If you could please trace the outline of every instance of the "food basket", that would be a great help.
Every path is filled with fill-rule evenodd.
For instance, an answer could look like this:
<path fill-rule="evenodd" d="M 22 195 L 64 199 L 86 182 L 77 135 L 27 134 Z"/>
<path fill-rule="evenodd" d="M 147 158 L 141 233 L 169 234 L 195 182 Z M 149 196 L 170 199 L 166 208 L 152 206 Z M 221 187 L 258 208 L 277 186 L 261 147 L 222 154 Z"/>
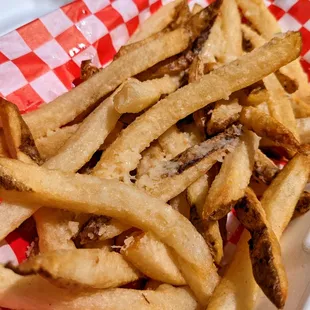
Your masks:
<path fill-rule="evenodd" d="M 11 32 L 0 37 L 0 96 L 16 104 L 23 114 L 36 109 L 44 102 L 48 103 L 71 88 L 80 83 L 80 65 L 83 60 L 91 59 L 96 66 L 105 66 L 110 63 L 114 55 L 135 31 L 140 24 L 169 0 L 77 0 Z M 304 246 L 307 237 L 310 219 L 310 213 L 290 223 L 281 241 L 284 259 L 289 281 L 289 294 L 285 309 L 291 310 L 310 309 L 310 253 Z M 270 10 L 278 20 L 283 30 L 299 30 L 303 38 L 303 45 L 301 63 L 310 78 L 310 2 L 306 0 L 265 0 Z M 35 229 L 32 221 L 28 221 L 5 238 L 0 245 L 0 263 L 11 261 L 17 265 L 25 259 L 35 235 Z M 228 239 L 225 249 L 225 260 L 229 261 L 242 232 L 242 228 L 234 215 L 230 212 L 228 224 L 229 226 Z M 274 309 L 271 303 L 262 295 L 257 302 L 257 309 Z M 206 6 L 211 0 L 190 1 L 191 7 L 196 3 Z"/>

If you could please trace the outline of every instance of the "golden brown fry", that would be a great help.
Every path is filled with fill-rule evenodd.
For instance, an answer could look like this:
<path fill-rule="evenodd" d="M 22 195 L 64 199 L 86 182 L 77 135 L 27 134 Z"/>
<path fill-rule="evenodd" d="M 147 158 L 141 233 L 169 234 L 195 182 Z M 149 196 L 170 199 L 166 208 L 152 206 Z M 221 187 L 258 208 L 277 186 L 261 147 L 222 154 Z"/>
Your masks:
<path fill-rule="evenodd" d="M 186 193 L 186 191 L 185 191 L 173 198 L 168 202 L 171 207 L 176 210 L 184 216 L 189 219 L 190 217 L 191 207 L 187 200 Z"/>
<path fill-rule="evenodd" d="M 248 86 L 260 80 L 264 77 L 298 56 L 300 49 L 300 35 L 297 33 L 288 33 L 274 39 L 267 44 L 243 56 L 239 59 L 217 69 L 206 75 L 198 82 L 187 85 L 178 90 L 159 102 L 129 125 L 116 140 L 104 153 L 94 170 L 95 174 L 99 176 L 104 174 L 106 178 L 121 178 L 132 170 L 136 168 L 141 157 L 140 153 L 169 128 L 179 120 L 212 102 L 228 97 L 231 93 Z"/>
<path fill-rule="evenodd" d="M 268 92 L 269 100 L 267 101 L 270 114 L 274 118 L 288 128 L 295 136 L 298 140 L 298 135 L 296 127 L 296 122 L 290 99 L 277 78 L 275 74 L 271 74 L 262 79 Z M 242 29 L 244 34 L 246 38 L 250 40 L 254 47 L 256 48 L 264 44 L 265 40 L 247 26 L 242 24 Z"/>
<path fill-rule="evenodd" d="M 48 132 L 47 136 L 40 138 L 35 140 L 35 143 L 42 158 L 46 160 L 52 157 L 57 154 L 58 151 L 65 143 L 77 130 L 79 126 L 79 124 L 74 124 L 76 125 L 66 126 L 58 129 L 54 131 Z"/>
<path fill-rule="evenodd" d="M 133 309 L 150 310 L 160 309 L 167 310 L 174 308 L 182 310 L 194 310 L 199 309 L 197 302 L 188 288 L 175 288 L 169 285 L 162 285 L 154 291 L 148 290 L 149 291 L 133 290 L 120 288 L 105 290 L 94 290 L 87 292 L 87 294 L 71 290 L 67 290 L 56 287 L 41 277 L 36 275 L 23 277 L 15 274 L 12 271 L 1 266 L 0 269 L 0 306 L 14 309 L 37 310 L 46 310 L 50 309 L 57 310 L 78 310 L 82 309 L 95 310 L 124 310 L 130 305 Z"/>
<path fill-rule="evenodd" d="M 4 135 L 3 129 L 0 129 L 0 156 L 3 157 L 10 157 L 8 147 L 7 147 Z"/>
<path fill-rule="evenodd" d="M 140 233 L 132 235 L 125 240 L 125 244 L 121 249 L 121 254 L 134 266 L 144 274 L 152 279 L 178 286 L 186 285 L 186 282 L 178 268 L 176 260 L 171 251 L 167 246 L 160 242 L 158 240 L 152 233 L 148 232 L 147 233 L 141 232 Z"/>
<path fill-rule="evenodd" d="M 155 168 L 149 170 L 147 174 L 140 177 L 135 184 L 140 188 L 142 188 L 151 195 L 159 198 L 165 201 L 168 201 L 182 192 L 191 184 L 208 171 L 217 161 L 221 161 L 226 154 L 234 149 L 238 141 L 238 138 L 241 132 L 239 127 L 231 127 L 224 132 L 189 149 L 172 160 L 163 162 Z"/>
<path fill-rule="evenodd" d="M 225 216 L 239 199 L 244 196 L 244 192 L 250 181 L 254 164 L 254 155 L 258 148 L 259 139 L 253 132 L 245 131 L 242 136 L 237 146 L 234 151 L 226 156 L 222 165 L 219 173 L 215 178 L 207 195 L 204 206 L 202 215 L 205 220 L 218 220 Z"/>
<path fill-rule="evenodd" d="M 137 189 L 133 186 L 112 180 L 102 180 L 92 176 L 67 173 L 24 164 L 15 160 L 0 158 L 0 195 L 8 201 L 17 203 L 22 202 L 27 205 L 37 203 L 48 207 L 65 208 L 78 212 L 84 212 L 110 216 L 128 224 L 146 231 L 152 231 L 162 242 L 174 249 L 177 259 L 178 265 L 184 277 L 202 305 L 206 305 L 218 281 L 218 276 L 209 250 L 201 236 L 186 218 L 158 199 L 153 198 Z"/>
<path fill-rule="evenodd" d="M 267 297 L 280 309 L 284 307 L 287 296 L 288 286 L 287 279 L 281 257 L 281 252 L 279 243 L 268 221 L 267 221 L 265 213 L 259 201 L 253 191 L 248 188 L 245 193 L 245 196 L 235 207 L 237 217 L 240 221 L 250 233 L 252 238 L 249 242 L 250 255 L 254 277 L 257 283 L 261 288 Z"/>
<path fill-rule="evenodd" d="M 16 267 L 10 266 L 13 271 L 21 275 L 28 275 L 39 274 L 56 285 L 64 288 L 69 287 L 76 286 L 84 288 L 90 287 L 95 288 L 111 288 L 121 286 L 136 280 L 142 275 L 124 260 L 120 253 L 103 251 L 100 249 L 73 249 L 71 250 L 57 250 L 35 256 Z"/>
<path fill-rule="evenodd" d="M 242 44 L 241 19 L 237 5 L 235 0 L 224 0 L 220 10 L 222 15 L 222 29 L 225 40 L 226 48 L 225 46 L 224 60 L 223 58 L 224 63 L 232 61 L 239 57 L 243 55 Z"/>
<path fill-rule="evenodd" d="M 258 106 L 263 103 L 267 103 L 269 99 L 269 95 L 267 90 L 265 89 L 257 88 L 253 90 L 252 90 L 248 96 L 247 96 L 245 101 L 242 101 L 242 104 L 247 105 L 254 106 Z"/>
<path fill-rule="evenodd" d="M 126 43 L 129 44 L 140 41 L 152 35 L 161 31 L 168 26 L 172 22 L 173 22 L 179 10 L 180 6 L 182 6 L 184 1 L 182 0 L 178 0 L 170 2 L 166 5 L 161 7 L 158 11 L 151 15 L 147 20 L 143 22 L 137 30 L 130 38 Z"/>
<path fill-rule="evenodd" d="M 293 219 L 300 216 L 304 214 L 310 210 L 310 193 L 305 191 L 304 191 L 302 195 L 300 197 L 296 206 L 292 217 Z"/>
<path fill-rule="evenodd" d="M 250 130 L 252 130 L 259 136 L 271 139 L 276 145 L 282 146 L 294 152 L 298 151 L 299 144 L 292 132 L 291 132 L 279 122 L 275 119 L 267 114 L 253 107 L 243 107 L 239 120 L 241 124 L 242 124 Z"/>
<path fill-rule="evenodd" d="M 213 180 L 211 171 L 201 177 L 187 188 L 187 198 L 191 205 L 191 210 L 190 219 L 193 224 L 196 228 L 199 233 L 203 236 L 205 240 L 208 245 L 214 260 L 217 265 L 219 265 L 222 259 L 223 255 L 223 242 L 219 228 L 218 221 L 202 221 L 202 212 L 204 203 L 209 189 Z"/>
<path fill-rule="evenodd" d="M 191 83 L 199 80 L 204 74 L 204 64 L 201 56 L 199 55 L 197 55 L 193 60 L 189 68 L 188 77 L 188 82 Z"/>
<path fill-rule="evenodd" d="M 298 88 L 297 82 L 294 80 L 290 78 L 281 72 L 280 71 L 276 71 L 275 74 L 277 78 L 286 92 L 290 94 L 295 93 Z"/>
<path fill-rule="evenodd" d="M 300 140 L 302 144 L 305 144 L 310 143 L 310 117 L 306 118 L 301 118 L 297 120 L 297 129 L 300 136 Z"/>
<path fill-rule="evenodd" d="M 257 150 L 255 154 L 255 159 L 253 171 L 253 176 L 257 179 L 268 185 L 269 185 L 278 173 L 280 170 L 274 163 L 273 161 L 269 159 L 266 155 L 259 150 Z"/>
<path fill-rule="evenodd" d="M 181 73 L 189 67 L 193 60 L 195 55 L 197 55 L 201 49 L 208 36 L 208 31 L 212 26 L 217 15 L 222 2 L 222 0 L 217 0 L 198 13 L 192 16 L 191 17 L 184 27 L 186 28 L 190 35 L 191 39 L 188 49 L 181 54 L 170 58 L 141 73 L 136 77 L 140 80 L 144 80 L 158 78 L 163 76 L 166 74 L 171 75 L 175 75 Z"/>
<path fill-rule="evenodd" d="M 241 9 L 244 15 L 250 22 L 254 27 L 266 40 L 270 40 L 276 34 L 281 32 L 281 29 L 277 21 L 273 15 L 268 9 L 265 4 L 263 0 L 237 0 L 237 4 Z M 308 104 L 310 101 L 310 88 L 307 75 L 303 70 L 299 61 L 298 59 L 281 68 L 279 71 L 288 77 L 292 80 L 296 81 L 298 85 L 298 91 L 292 96 L 305 100 Z"/>
<path fill-rule="evenodd" d="M 75 132 L 58 151 L 56 155 L 51 158 L 45 163 L 45 167 L 49 169 L 59 169 L 63 171 L 78 171 L 83 165 L 89 161 L 91 157 L 99 148 L 103 143 L 105 139 L 115 126 L 120 116 L 120 115 L 114 108 L 114 97 L 118 90 L 116 90 L 112 95 L 101 103 L 83 122 Z M 79 154 L 79 156 L 75 155 Z"/>
<path fill-rule="evenodd" d="M 277 176 L 265 192 L 261 201 L 262 206 L 266 213 L 266 217 L 279 240 L 281 235 L 292 215 L 297 202 L 307 182 L 308 176 L 310 171 L 310 167 L 307 160 L 303 155 L 297 154 L 284 168 Z M 236 253 L 232 262 L 229 266 L 224 276 L 214 292 L 208 306 L 208 310 L 236 309 L 236 304 L 242 309 L 253 309 L 255 304 L 258 288 L 254 280 L 250 260 L 249 254 L 247 250 L 249 237 L 248 233 L 244 232 L 238 244 Z"/>
<path fill-rule="evenodd" d="M 125 82 L 122 87 L 120 91 L 116 95 L 114 99 L 114 105 L 116 110 L 120 113 L 136 113 L 140 112 L 149 107 L 158 101 L 162 95 L 171 93 L 175 91 L 180 85 L 180 78 L 176 77 L 164 76 L 164 77 L 143 82 L 135 79 L 131 79 Z"/>
<path fill-rule="evenodd" d="M 131 227 L 127 225 L 115 220 L 110 217 L 104 216 L 92 216 L 83 226 L 80 231 L 74 239 L 76 244 L 82 245 L 94 242 L 100 240 L 105 240 L 113 238 L 119 235 Z"/>
<path fill-rule="evenodd" d="M 229 100 L 222 100 L 217 102 L 212 112 L 210 120 L 207 123 L 207 133 L 211 136 L 218 133 L 223 131 L 233 123 L 238 120 L 242 108 L 239 104 L 237 98 Z"/>
<path fill-rule="evenodd" d="M 136 49 L 113 62 L 97 74 L 92 77 L 72 90 L 60 96 L 50 103 L 41 106 L 38 110 L 25 114 L 23 117 L 30 129 L 35 139 L 46 135 L 49 130 L 54 130 L 70 122 L 78 115 L 112 91 L 124 81 L 129 78 L 165 59 L 181 52 L 188 46 L 189 36 L 186 30 L 182 29 L 177 29 L 141 47 Z"/>
<path fill-rule="evenodd" d="M 17 106 L 1 98 L 0 101 L 0 115 L 5 139 L 8 150 L 11 157 L 27 163 L 33 163 L 41 165 L 43 162 L 38 151 L 36 147 L 35 142 L 29 129 L 25 122 L 21 116 Z"/>

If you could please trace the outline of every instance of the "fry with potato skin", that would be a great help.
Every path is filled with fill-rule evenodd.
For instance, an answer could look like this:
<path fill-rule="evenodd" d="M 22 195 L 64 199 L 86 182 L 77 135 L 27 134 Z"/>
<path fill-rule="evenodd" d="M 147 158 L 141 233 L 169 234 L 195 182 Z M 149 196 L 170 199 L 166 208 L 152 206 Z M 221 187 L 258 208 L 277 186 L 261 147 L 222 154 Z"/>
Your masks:
<path fill-rule="evenodd" d="M 54 310 L 78 310 L 82 309 L 95 310 L 122 310 L 127 309 L 129 303 L 134 309 L 149 310 L 159 309 L 168 310 L 172 307 L 176 307 L 181 310 L 196 310 L 198 306 L 197 302 L 188 288 L 177 288 L 167 285 L 161 285 L 156 291 L 144 291 L 125 289 L 120 288 L 105 290 L 94 290 L 84 293 L 72 290 L 67 290 L 56 287 L 41 277 L 36 275 L 23 277 L 15 274 L 10 270 L 0 266 L 0 306 L 13 309 L 38 310 L 47 310 L 52 308 Z"/>
<path fill-rule="evenodd" d="M 66 93 L 60 96 L 50 103 L 43 105 L 38 110 L 22 115 L 25 121 L 29 127 L 35 139 L 44 136 L 48 131 L 57 129 L 75 119 L 75 117 L 94 104 L 117 87 L 128 78 L 135 75 L 144 70 L 169 57 L 179 53 L 188 47 L 189 36 L 186 30 L 182 29 L 177 29 L 141 47 L 136 49 L 115 61 L 83 83 Z M 128 63 L 133 64 L 128 67 Z"/>
<path fill-rule="evenodd" d="M 240 221 L 250 233 L 252 238 L 249 242 L 250 255 L 254 277 L 257 283 L 269 299 L 280 309 L 284 307 L 287 296 L 288 286 L 287 279 L 281 257 L 281 252 L 279 243 L 268 221 L 267 221 L 265 213 L 259 201 L 253 191 L 249 187 L 245 192 L 245 197 L 238 202 L 235 207 L 237 217 Z"/>
<path fill-rule="evenodd" d="M 8 265 L 15 273 L 22 275 L 28 275 L 39 274 L 57 286 L 67 288 L 65 287 L 77 286 L 83 288 L 96 288 L 101 289 L 118 287 L 136 280 L 142 275 L 129 264 L 126 261 L 120 253 L 103 251 L 100 249 L 73 249 L 71 250 L 58 250 L 52 251 L 32 257 L 18 266 Z"/>
<path fill-rule="evenodd" d="M 241 137 L 239 142 L 234 151 L 226 156 L 222 165 L 219 173 L 215 178 L 207 195 L 203 209 L 202 215 L 204 220 L 218 220 L 225 216 L 239 199 L 244 196 L 244 192 L 250 181 L 254 164 L 254 155 L 258 148 L 259 139 L 253 132 L 245 131 Z"/>
<path fill-rule="evenodd" d="M 171 251 L 167 246 L 160 242 L 158 240 L 151 232 L 141 232 L 137 234 L 134 233 L 125 240 L 125 244 L 121 249 L 121 254 L 133 265 L 144 274 L 152 279 L 178 286 L 186 285 L 186 281 L 179 270 L 176 264 L 176 261 Z"/>
<path fill-rule="evenodd" d="M 0 101 L 0 115 L 3 128 L 4 136 L 11 158 L 12 157 L 27 163 L 32 163 L 40 165 L 44 162 L 43 161 L 36 147 L 35 142 L 31 133 L 28 127 L 25 122 L 21 116 L 17 106 L 1 98 Z"/>
<path fill-rule="evenodd" d="M 233 126 L 222 133 L 214 137 L 188 149 L 170 161 L 165 161 L 156 167 L 150 169 L 146 175 L 140 177 L 136 182 L 136 186 L 143 189 L 152 196 L 157 197 L 165 201 L 167 201 L 181 193 L 192 183 L 208 171 L 216 162 L 221 160 L 227 153 L 233 150 L 238 142 L 238 138 L 241 134 L 240 127 Z"/>
<path fill-rule="evenodd" d="M 310 170 L 307 157 L 298 153 L 283 169 L 277 176 L 265 192 L 261 200 L 261 204 L 265 211 L 266 217 L 279 240 L 294 211 L 297 202 L 307 182 Z M 248 246 L 249 234 L 244 232 L 238 244 L 236 253 L 224 276 L 214 292 L 207 309 L 215 310 L 228 309 L 236 309 L 236 305 L 242 309 L 252 309 L 255 303 L 258 289 L 253 277 L 249 254 L 247 250 Z"/>
<path fill-rule="evenodd" d="M 0 158 L 0 195 L 8 201 L 21 202 L 28 204 L 38 203 L 48 207 L 61 208 L 65 207 L 73 211 L 100 214 L 112 217 L 146 231 L 153 231 L 156 236 L 175 251 L 179 267 L 184 277 L 202 305 L 206 305 L 218 281 L 218 276 L 208 248 L 201 236 L 186 218 L 158 199 L 152 197 L 138 190 L 134 187 L 114 180 L 104 180 L 88 175 L 80 175 L 45 169 L 41 167 L 30 166 L 14 160 Z"/>
<path fill-rule="evenodd" d="M 200 81 L 193 83 L 183 87 L 159 102 L 138 118 L 132 124 L 128 126 L 110 147 L 106 150 L 101 159 L 95 168 L 94 172 L 98 177 L 102 174 L 110 178 L 121 178 L 130 171 L 136 168 L 140 158 L 140 153 L 169 128 L 179 120 L 210 103 L 227 97 L 233 92 L 250 85 L 258 81 L 275 70 L 299 56 L 301 39 L 299 34 L 295 33 L 289 33 L 273 39 L 268 43 L 262 47 L 255 50 L 226 65 L 221 67 L 202 77 Z M 270 66 L 265 66 L 266 62 L 270 62 Z M 245 74 L 245 72 L 251 72 L 251 74 Z"/>
<path fill-rule="evenodd" d="M 276 145 L 282 146 L 293 152 L 297 151 L 299 147 L 299 143 L 292 132 L 275 119 L 267 114 L 253 107 L 243 107 L 240 116 L 239 120 L 241 124 L 242 124 L 250 130 L 252 130 L 258 135 L 262 137 L 271 139 Z"/>

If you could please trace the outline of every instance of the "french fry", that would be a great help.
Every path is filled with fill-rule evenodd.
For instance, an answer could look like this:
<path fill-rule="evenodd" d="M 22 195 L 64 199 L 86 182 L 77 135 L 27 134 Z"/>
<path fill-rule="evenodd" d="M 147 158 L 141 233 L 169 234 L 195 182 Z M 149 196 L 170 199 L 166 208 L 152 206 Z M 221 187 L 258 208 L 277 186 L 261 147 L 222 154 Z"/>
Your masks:
<path fill-rule="evenodd" d="M 211 28 L 217 15 L 222 2 L 222 0 L 217 0 L 211 4 L 198 13 L 190 17 L 184 28 L 186 28 L 190 35 L 191 39 L 188 49 L 181 54 L 170 58 L 157 64 L 151 68 L 140 74 L 136 76 L 140 80 L 144 80 L 158 78 L 164 76 L 165 74 L 172 75 L 176 75 L 181 73 L 185 71 L 189 67 L 193 60 L 195 55 L 197 55 L 203 46 L 203 42 L 207 39 L 209 29 Z"/>
<path fill-rule="evenodd" d="M 120 113 L 137 113 L 149 107 L 155 103 L 160 99 L 161 95 L 168 94 L 175 91 L 180 85 L 180 78 L 176 77 L 164 76 L 164 77 L 143 82 L 141 82 L 135 79 L 131 79 L 125 82 L 122 87 L 120 91 L 116 95 L 114 99 L 114 105 L 116 110 Z"/>
<path fill-rule="evenodd" d="M 150 278 L 156 280 L 166 283 L 178 286 L 186 285 L 186 281 L 179 270 L 176 264 L 176 261 L 171 250 L 157 239 L 151 232 L 142 233 L 130 235 L 125 241 L 125 245 L 121 249 L 121 254 L 134 266 L 144 274 Z"/>
<path fill-rule="evenodd" d="M 253 171 L 253 176 L 257 179 L 268 185 L 269 185 L 278 173 L 279 173 L 280 169 L 275 165 L 273 161 L 269 159 L 266 155 L 259 150 L 257 150 L 255 154 L 255 159 Z"/>
<path fill-rule="evenodd" d="M 186 195 L 186 191 L 185 191 L 173 198 L 168 202 L 172 207 L 172 208 L 176 210 L 184 216 L 189 219 L 190 217 L 190 211 L 191 207 L 187 200 Z"/>
<path fill-rule="evenodd" d="M 244 101 L 240 102 L 245 105 L 256 106 L 258 106 L 263 103 L 267 103 L 269 99 L 269 95 L 267 90 L 258 88 L 251 91 L 251 92 L 246 98 L 245 103 Z"/>
<path fill-rule="evenodd" d="M 254 192 L 248 188 L 245 193 L 245 197 L 235 206 L 236 214 L 238 219 L 251 234 L 251 239 L 249 243 L 250 256 L 252 265 L 253 275 L 257 283 L 261 288 L 267 297 L 280 309 L 284 307 L 287 296 L 288 286 L 287 279 L 282 260 L 280 246 L 276 236 L 271 228 L 264 211 Z"/>
<path fill-rule="evenodd" d="M 9 153 L 8 147 L 7 147 L 3 131 L 3 129 L 1 129 L 0 132 L 0 156 L 3 157 L 8 157 L 10 156 Z"/>
<path fill-rule="evenodd" d="M 86 221 L 81 230 L 78 234 L 74 239 L 78 245 L 82 245 L 92 243 L 99 240 L 105 240 L 113 238 L 119 235 L 130 228 L 129 226 L 109 217 L 103 216 L 93 216 L 87 221 Z"/>
<path fill-rule="evenodd" d="M 22 118 L 16 105 L 13 104 L 1 98 L 0 105 L 0 115 L 3 128 L 4 136 L 9 153 L 11 157 L 22 161 L 28 163 L 42 164 L 43 162 L 38 151 L 36 147 L 35 142 L 29 129 Z"/>
<path fill-rule="evenodd" d="M 304 191 L 302 195 L 300 197 L 296 206 L 292 217 L 293 219 L 300 216 L 304 214 L 310 210 L 310 193 L 305 191 Z"/>
<path fill-rule="evenodd" d="M 137 74 L 161 61 L 182 51 L 188 46 L 189 36 L 186 30 L 182 29 L 177 29 L 158 38 L 141 47 L 134 50 L 113 62 L 108 66 L 92 77 L 72 90 L 60 96 L 50 103 L 42 106 L 38 110 L 25 114 L 23 117 L 30 129 L 35 139 L 46 135 L 48 131 L 57 129 L 73 120 L 81 113 L 113 90 L 128 78 Z"/>
<path fill-rule="evenodd" d="M 209 172 L 201 177 L 187 188 L 187 196 L 189 201 L 191 205 L 191 221 L 196 228 L 201 234 L 204 238 L 209 247 L 213 258 L 216 264 L 219 265 L 223 256 L 223 241 L 220 233 L 218 221 L 202 221 L 202 215 L 203 207 L 207 194 L 212 182 L 212 174 L 210 170 Z"/>
<path fill-rule="evenodd" d="M 244 15 L 250 22 L 254 27 L 266 40 L 270 40 L 274 35 L 281 32 L 281 29 L 274 16 L 268 9 L 265 4 L 263 0 L 236 0 L 237 3 Z M 280 69 L 280 72 L 287 76 L 292 80 L 296 80 L 298 84 L 298 89 L 294 97 L 300 98 L 309 103 L 310 91 L 310 87 L 308 83 L 308 78 L 305 72 L 304 72 L 298 59 Z"/>
<path fill-rule="evenodd" d="M 261 200 L 261 204 L 265 211 L 266 217 L 270 224 L 278 239 L 280 238 L 293 213 L 297 202 L 307 182 L 308 176 L 310 171 L 310 167 L 306 158 L 302 154 L 297 154 L 284 168 L 277 176 L 265 192 Z M 238 244 L 236 253 L 233 259 L 220 283 L 217 287 L 208 305 L 208 310 L 232 309 L 236 309 L 236 305 L 242 309 L 253 309 L 256 299 L 258 288 L 253 277 L 248 248 L 249 233 L 244 232 Z M 281 207 L 285 204 L 285 208 Z"/>
<path fill-rule="evenodd" d="M 33 310 L 40 309 L 45 310 L 49 309 L 60 310 L 77 310 L 81 308 L 91 310 L 122 310 L 128 308 L 128 304 L 135 309 L 147 310 L 156 309 L 163 309 L 167 310 L 175 307 L 181 310 L 195 310 L 198 306 L 197 302 L 188 288 L 177 288 L 167 285 L 162 285 L 154 291 L 142 291 L 118 288 L 114 289 L 91 291 L 84 293 L 59 288 L 51 284 L 46 280 L 41 277 L 36 275 L 23 277 L 13 273 L 13 271 L 0 266 L 0 306 L 18 309 Z"/>
<path fill-rule="evenodd" d="M 96 67 L 96 66 L 92 64 L 92 60 L 90 59 L 86 60 L 83 60 L 81 63 L 81 79 L 84 81 L 88 80 L 89 78 L 100 71 L 100 69 Z"/>
<path fill-rule="evenodd" d="M 287 76 L 281 72 L 280 71 L 276 71 L 275 74 L 280 83 L 287 93 L 291 94 L 297 91 L 298 87 L 297 83 L 296 81 L 291 79 Z"/>
<path fill-rule="evenodd" d="M 310 117 L 308 118 L 303 118 L 297 119 L 297 129 L 300 136 L 300 140 L 302 144 L 310 143 Z"/>
<path fill-rule="evenodd" d="M 77 130 L 79 126 L 79 124 L 74 124 L 76 125 L 66 126 L 58 129 L 54 131 L 49 132 L 46 136 L 35 140 L 35 143 L 37 147 L 41 157 L 46 160 L 52 157 L 57 154 L 58 151 L 65 143 Z"/>
<path fill-rule="evenodd" d="M 224 100 L 218 101 L 215 106 L 215 107 L 212 112 L 210 120 L 207 123 L 207 131 L 208 135 L 213 135 L 223 131 L 232 124 L 236 121 L 238 120 L 242 108 L 239 104 L 237 98 L 228 101 Z"/>
<path fill-rule="evenodd" d="M 215 178 L 207 195 L 203 209 L 202 215 L 204 220 L 218 220 L 225 216 L 239 199 L 244 196 L 244 192 L 250 181 L 254 164 L 254 155 L 258 148 L 259 139 L 253 132 L 245 131 L 241 137 L 240 141 L 234 151 L 226 156 L 224 160 L 219 173 Z"/>
<path fill-rule="evenodd" d="M 309 104 L 305 103 L 303 100 L 299 100 L 301 99 L 295 97 L 293 101 L 292 99 L 292 105 L 295 116 L 298 120 L 298 118 L 303 118 L 310 117 L 310 108 Z"/>
<path fill-rule="evenodd" d="M 224 63 L 232 61 L 239 57 L 243 54 L 242 47 L 241 19 L 237 5 L 235 0 L 224 0 L 220 10 L 222 15 L 222 28 L 225 40 L 226 47 L 224 57 Z"/>
<path fill-rule="evenodd" d="M 131 44 L 143 40 L 152 35 L 161 31 L 168 26 L 172 22 L 173 22 L 178 12 L 179 8 L 182 4 L 184 0 L 176 0 L 166 5 L 161 7 L 158 11 L 150 16 L 136 31 L 130 38 L 127 42 L 127 44 Z"/>
<path fill-rule="evenodd" d="M 57 250 L 35 256 L 30 258 L 26 261 L 16 267 L 9 265 L 10 269 L 21 275 L 27 275 L 40 274 L 55 285 L 66 288 L 74 285 L 86 288 L 111 288 L 118 287 L 136 280 L 142 275 L 130 265 L 126 261 L 120 253 L 103 251 L 100 249 L 73 249 L 71 250 Z"/>
<path fill-rule="evenodd" d="M 275 74 L 271 74 L 262 79 L 268 92 L 269 100 L 267 100 L 269 111 L 272 117 L 273 117 L 289 129 L 295 136 L 298 140 L 298 135 L 296 127 L 296 122 L 291 102 L 287 94 L 281 85 Z M 242 29 L 244 34 L 246 38 L 250 40 L 254 47 L 258 47 L 264 44 L 265 40 L 247 26 L 242 24 Z"/>
<path fill-rule="evenodd" d="M 240 127 L 231 127 L 224 132 L 187 150 L 179 156 L 170 161 L 164 161 L 161 165 L 149 170 L 147 175 L 141 176 L 136 183 L 137 187 L 144 189 L 148 193 L 153 196 L 162 199 L 163 201 L 167 201 L 181 193 L 191 184 L 208 171 L 216 162 L 221 160 L 226 154 L 234 149 L 238 141 L 238 138 L 240 134 Z"/>
<path fill-rule="evenodd" d="M 197 297 L 202 305 L 206 305 L 218 281 L 218 276 L 208 248 L 201 236 L 186 218 L 160 200 L 149 196 L 132 186 L 112 180 L 104 180 L 88 175 L 79 175 L 52 170 L 25 164 L 11 159 L 0 158 L 0 195 L 9 202 L 18 203 L 22 202 L 27 205 L 40 204 L 47 207 L 66 208 L 71 211 L 89 213 L 110 216 L 128 224 L 146 231 L 152 231 L 163 242 L 174 250 L 176 254 L 178 265 L 186 281 Z"/>
<path fill-rule="evenodd" d="M 159 102 L 128 126 L 116 140 L 104 153 L 93 172 L 98 176 L 103 175 L 110 178 L 121 178 L 132 170 L 136 168 L 141 157 L 140 153 L 169 128 L 179 120 L 212 102 L 228 97 L 231 93 L 248 86 L 256 82 L 285 64 L 297 57 L 300 51 L 300 35 L 297 33 L 289 33 L 273 39 L 267 44 L 243 56 L 239 59 L 217 69 L 206 75 L 198 82 L 189 84 L 178 90 Z"/>
<path fill-rule="evenodd" d="M 272 140 L 274 144 L 285 147 L 287 149 L 293 152 L 297 151 L 299 147 L 299 143 L 292 132 L 275 119 L 267 114 L 253 107 L 243 107 L 239 120 L 241 124 L 242 124 L 250 130 L 252 130 L 258 135 L 262 137 L 268 138 Z"/>

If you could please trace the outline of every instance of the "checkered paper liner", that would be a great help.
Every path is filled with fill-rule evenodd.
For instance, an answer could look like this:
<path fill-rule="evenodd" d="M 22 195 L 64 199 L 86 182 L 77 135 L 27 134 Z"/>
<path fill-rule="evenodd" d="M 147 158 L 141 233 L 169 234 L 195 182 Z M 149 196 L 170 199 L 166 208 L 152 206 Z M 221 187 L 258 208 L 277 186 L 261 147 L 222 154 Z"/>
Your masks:
<path fill-rule="evenodd" d="M 98 66 L 105 66 L 110 63 L 114 54 L 128 39 L 142 22 L 163 5 L 171 0 L 79 0 L 65 6 L 12 32 L 0 37 L 0 95 L 17 105 L 22 112 L 30 111 L 39 107 L 42 102 L 49 102 L 74 87 L 74 83 L 79 77 L 81 60 L 92 59 L 94 64 Z M 303 36 L 302 65 L 310 77 L 310 0 L 275 0 L 273 1 L 265 1 L 271 11 L 278 20 L 283 30 L 299 30 Z M 0 262 L 12 261 L 14 263 L 21 263 L 26 257 L 26 252 L 35 234 L 34 226 L 26 223 L 10 234 L 0 244 Z M 231 256 L 243 230 L 233 213 L 230 213 L 228 219 L 229 226 L 228 239 L 225 249 L 226 259 Z M 202 0 L 190 1 L 191 7 L 195 2 L 205 6 L 212 1 Z"/>

